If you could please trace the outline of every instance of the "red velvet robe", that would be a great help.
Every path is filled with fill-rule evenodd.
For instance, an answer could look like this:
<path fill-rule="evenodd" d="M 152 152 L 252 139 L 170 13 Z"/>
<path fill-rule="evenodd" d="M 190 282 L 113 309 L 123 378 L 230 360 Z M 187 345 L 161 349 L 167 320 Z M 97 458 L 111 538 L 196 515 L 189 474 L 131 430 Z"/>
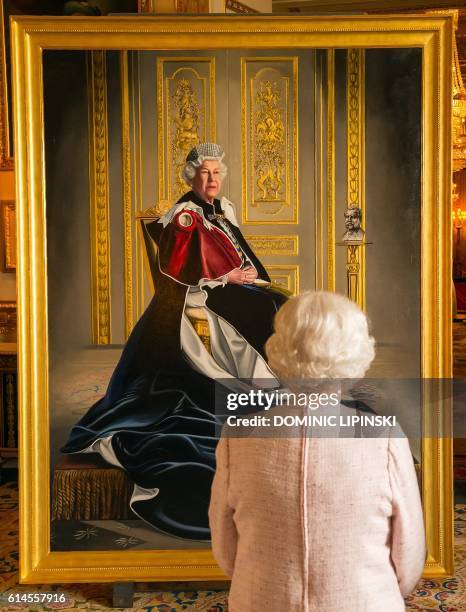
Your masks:
<path fill-rule="evenodd" d="M 206 227 L 200 215 L 196 211 L 184 209 L 175 215 L 171 222 L 166 226 L 161 234 L 159 249 L 159 259 L 161 271 L 180 283 L 188 285 L 197 285 L 200 279 L 214 280 L 220 278 L 234 269 L 241 267 L 242 261 L 231 241 L 223 232 L 213 225 Z"/>

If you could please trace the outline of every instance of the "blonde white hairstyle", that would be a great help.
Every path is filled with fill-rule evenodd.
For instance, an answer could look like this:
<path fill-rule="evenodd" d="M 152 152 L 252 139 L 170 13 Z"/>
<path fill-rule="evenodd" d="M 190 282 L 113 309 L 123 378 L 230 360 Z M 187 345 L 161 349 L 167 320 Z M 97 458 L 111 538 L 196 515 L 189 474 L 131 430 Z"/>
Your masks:
<path fill-rule="evenodd" d="M 201 166 L 204 161 L 209 160 L 215 161 L 219 162 L 220 168 L 220 175 L 222 180 L 226 177 L 227 173 L 227 166 L 223 162 L 221 157 L 213 157 L 200 155 L 196 160 L 187 161 L 182 171 L 183 178 L 188 185 L 191 186 L 196 173 Z"/>
<path fill-rule="evenodd" d="M 270 366 L 279 378 L 296 379 L 311 378 L 359 378 L 364 376 L 375 356 L 374 338 L 370 336 L 366 316 L 356 304 L 340 294 L 322 291 L 308 291 L 287 301 L 277 314 L 274 323 L 275 332 L 268 340 L 265 347 Z"/>

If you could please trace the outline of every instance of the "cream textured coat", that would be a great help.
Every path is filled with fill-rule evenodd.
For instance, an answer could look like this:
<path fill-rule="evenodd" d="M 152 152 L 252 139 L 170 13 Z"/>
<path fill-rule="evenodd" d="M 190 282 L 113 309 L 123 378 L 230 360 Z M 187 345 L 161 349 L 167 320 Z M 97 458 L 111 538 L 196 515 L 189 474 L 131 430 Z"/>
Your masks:
<path fill-rule="evenodd" d="M 301 437 L 284 439 L 222 437 L 217 448 L 217 469 L 213 484 L 210 511 L 213 553 L 223 571 L 232 578 L 229 602 L 230 612 L 396 612 L 405 610 L 403 598 L 412 591 L 420 577 L 425 561 L 424 527 L 419 490 L 407 438 L 388 437 L 372 439 L 365 438 L 323 439 Z"/>

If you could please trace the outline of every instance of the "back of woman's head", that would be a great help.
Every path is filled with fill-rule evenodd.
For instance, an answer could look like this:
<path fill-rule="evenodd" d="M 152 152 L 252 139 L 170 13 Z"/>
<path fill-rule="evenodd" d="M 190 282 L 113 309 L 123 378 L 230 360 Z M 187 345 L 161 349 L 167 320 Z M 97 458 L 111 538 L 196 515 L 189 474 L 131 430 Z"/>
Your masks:
<path fill-rule="evenodd" d="M 275 332 L 266 343 L 266 352 L 270 366 L 279 378 L 297 379 L 308 378 L 356 378 L 364 376 L 374 357 L 374 339 L 370 336 L 366 316 L 356 304 L 340 294 L 322 291 L 308 291 L 287 301 L 277 314 L 274 323 Z"/>

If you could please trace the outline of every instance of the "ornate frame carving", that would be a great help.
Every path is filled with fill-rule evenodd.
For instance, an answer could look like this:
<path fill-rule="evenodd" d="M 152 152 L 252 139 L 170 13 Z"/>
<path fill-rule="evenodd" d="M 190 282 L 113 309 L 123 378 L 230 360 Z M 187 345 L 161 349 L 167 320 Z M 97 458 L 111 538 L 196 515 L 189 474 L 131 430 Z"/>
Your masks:
<path fill-rule="evenodd" d="M 422 219 L 426 220 L 421 229 L 422 260 L 421 279 L 421 371 L 424 378 L 448 378 L 452 375 L 450 266 L 451 258 L 451 164 L 450 133 L 452 22 L 451 16 L 358 16 L 339 17 L 294 17 L 271 16 L 184 18 L 149 17 L 145 18 L 114 17 L 79 20 L 18 17 L 12 23 L 16 158 L 19 252 L 18 271 L 20 433 L 22 442 L 20 461 L 21 487 L 20 517 L 22 538 L 20 543 L 21 581 L 31 583 L 86 581 L 90 576 L 97 581 L 225 579 L 208 550 L 154 550 L 115 552 L 50 552 L 49 447 L 47 278 L 45 213 L 46 207 L 43 137 L 42 52 L 47 49 L 82 49 L 86 50 L 125 49 L 237 49 L 247 45 L 256 49 L 310 48 L 419 47 L 423 49 L 423 166 Z M 453 570 L 452 489 L 451 438 L 444 438 L 440 435 L 422 441 L 423 494 L 429 556 L 424 575 L 431 577 L 450 576 Z M 443 413 L 424 417 L 449 424 L 451 417 L 446 406 Z"/>
<path fill-rule="evenodd" d="M 4 272 L 15 272 L 16 268 L 16 209 L 14 201 L 0 201 L 0 210 L 1 219 L 0 221 L 1 233 L 2 267 Z"/>
<path fill-rule="evenodd" d="M 347 59 L 347 166 L 348 170 L 347 191 L 347 207 L 361 207 L 362 215 L 362 224 L 365 228 L 365 120 L 365 53 L 364 49 L 349 48 Z M 347 246 L 347 295 L 365 310 L 365 248 L 358 245 Z"/>

